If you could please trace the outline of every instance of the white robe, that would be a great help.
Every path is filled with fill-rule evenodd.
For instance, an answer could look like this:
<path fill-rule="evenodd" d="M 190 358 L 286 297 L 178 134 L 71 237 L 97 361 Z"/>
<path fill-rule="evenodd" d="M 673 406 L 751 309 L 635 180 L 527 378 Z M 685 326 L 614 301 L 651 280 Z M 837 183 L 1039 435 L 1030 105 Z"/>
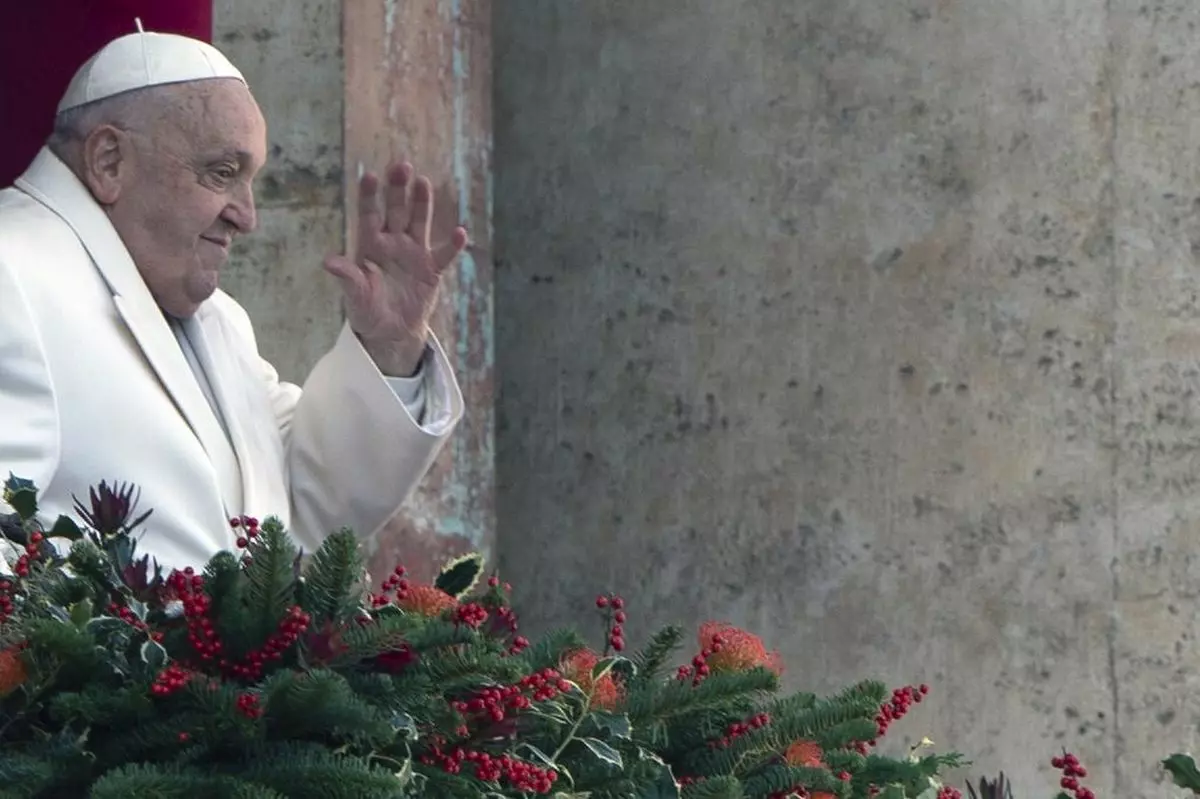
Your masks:
<path fill-rule="evenodd" d="M 445 353 L 434 338 L 417 380 L 383 377 L 347 326 L 301 387 L 280 381 L 274 369 L 259 356 L 251 322 L 237 302 L 219 291 L 175 331 L 158 308 L 105 214 L 61 161 L 45 149 L 14 187 L 0 192 L 0 478 L 10 473 L 36 481 L 41 494 L 41 516 L 49 523 L 101 479 L 134 483 L 141 489 L 141 509 L 154 508 L 138 548 L 169 567 L 198 566 L 235 540 L 226 520 L 232 515 L 279 516 L 306 550 L 315 549 L 329 532 L 346 525 L 369 539 L 395 515 L 429 467 L 463 413 L 462 396 Z"/>

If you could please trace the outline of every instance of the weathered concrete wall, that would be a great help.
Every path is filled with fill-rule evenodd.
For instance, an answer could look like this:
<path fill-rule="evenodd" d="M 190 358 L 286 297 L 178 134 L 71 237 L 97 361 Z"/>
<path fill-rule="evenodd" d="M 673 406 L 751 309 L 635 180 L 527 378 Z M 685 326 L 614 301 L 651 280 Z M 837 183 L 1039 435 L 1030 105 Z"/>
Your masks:
<path fill-rule="evenodd" d="M 285 379 L 299 381 L 333 342 L 343 318 L 337 285 L 320 267 L 325 254 L 353 247 L 355 185 L 363 169 L 381 173 L 392 158 L 407 157 L 435 181 L 439 215 L 436 236 L 464 223 L 472 235 L 472 246 L 452 274 L 434 327 L 455 364 L 469 410 L 463 423 L 410 504 L 381 537 L 371 572 L 387 572 L 401 560 L 418 576 L 431 574 L 449 556 L 470 549 L 491 550 L 493 537 L 492 271 L 490 249 L 490 17 L 486 0 L 430 0 L 402 3 L 391 0 L 275 0 L 255 3 L 215 0 L 214 41 L 244 70 L 268 119 L 271 159 L 259 182 L 260 230 L 240 245 L 225 285 L 246 306 L 255 321 L 261 347 Z"/>
<path fill-rule="evenodd" d="M 334 279 L 322 271 L 323 257 L 343 249 L 346 211 L 343 201 L 343 52 L 341 36 L 341 2 L 337 0 L 293 0 L 249 3 L 236 0 L 214 0 L 214 41 L 244 73 L 268 122 L 269 156 L 256 188 L 260 229 L 238 243 L 223 286 L 244 305 L 254 321 L 261 349 L 285 380 L 300 381 L 333 342 L 342 322 L 339 294 Z"/>
<path fill-rule="evenodd" d="M 857 676 L 933 683 L 934 695 L 896 731 L 969 753 L 978 774 L 1008 769 L 1024 796 L 1052 795 L 1051 756 L 1067 745 L 1092 766 L 1089 784 L 1103 796 L 1167 796 L 1156 761 L 1196 744 L 1200 701 L 1188 694 L 1200 675 L 1196 597 L 1196 419 L 1200 206 L 1193 120 L 1200 118 L 1195 4 L 1122 0 L 820 0 L 700 2 L 528 0 L 495 6 L 498 421 L 498 514 L 502 565 L 535 629 L 578 618 L 596 591 L 613 589 L 630 597 L 633 630 L 720 617 L 759 631 L 784 654 L 793 686 L 830 690 Z"/>

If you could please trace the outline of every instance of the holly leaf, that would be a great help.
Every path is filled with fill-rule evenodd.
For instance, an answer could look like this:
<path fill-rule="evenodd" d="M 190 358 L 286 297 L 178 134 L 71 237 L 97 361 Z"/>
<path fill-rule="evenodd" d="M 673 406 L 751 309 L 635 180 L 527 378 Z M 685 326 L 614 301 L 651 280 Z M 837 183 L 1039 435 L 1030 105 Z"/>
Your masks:
<path fill-rule="evenodd" d="M 595 735 L 602 739 L 613 739 L 630 740 L 632 731 L 628 716 L 598 711 L 593 711 L 587 718 L 587 726 L 596 730 Z"/>
<path fill-rule="evenodd" d="M 598 681 L 608 674 L 613 668 L 616 661 L 616 657 L 607 657 L 598 660 L 591 670 L 591 677 L 594 682 Z"/>
<path fill-rule="evenodd" d="M 459 600 L 473 589 L 483 571 L 484 563 L 484 556 L 477 552 L 463 555 L 451 561 L 442 568 L 434 583 L 435 587 Z"/>
<path fill-rule="evenodd" d="M 639 799 L 680 799 L 680 787 L 669 766 L 660 758 L 651 752 L 642 749 L 640 753 L 640 760 L 644 763 L 649 763 L 654 770 L 654 777 L 652 782 L 642 788 Z"/>
<path fill-rule="evenodd" d="M 28 521 L 36 516 L 38 509 L 36 487 L 32 481 L 16 477 L 10 472 L 9 478 L 4 483 L 2 495 L 5 502 L 24 520 Z"/>
<path fill-rule="evenodd" d="M 579 741 L 598 758 L 607 764 L 619 770 L 623 768 L 623 761 L 621 755 L 615 748 L 604 742 L 594 738 L 583 738 Z"/>
<path fill-rule="evenodd" d="M 155 641 L 148 640 L 142 644 L 140 651 L 140 655 L 142 662 L 146 664 L 152 671 L 159 671 L 164 667 L 168 658 L 165 648 Z"/>
<path fill-rule="evenodd" d="M 50 537 L 67 539 L 73 542 L 83 539 L 84 535 L 74 520 L 64 515 L 60 515 L 47 535 Z"/>
<path fill-rule="evenodd" d="M 518 747 L 518 752 L 528 752 L 533 760 L 535 760 L 543 766 L 558 770 L 557 766 L 551 758 L 541 750 L 532 744 L 524 743 Z"/>
<path fill-rule="evenodd" d="M 1191 756 L 1177 753 L 1162 761 L 1162 765 L 1171 775 L 1176 785 L 1200 793 L 1200 770 Z"/>

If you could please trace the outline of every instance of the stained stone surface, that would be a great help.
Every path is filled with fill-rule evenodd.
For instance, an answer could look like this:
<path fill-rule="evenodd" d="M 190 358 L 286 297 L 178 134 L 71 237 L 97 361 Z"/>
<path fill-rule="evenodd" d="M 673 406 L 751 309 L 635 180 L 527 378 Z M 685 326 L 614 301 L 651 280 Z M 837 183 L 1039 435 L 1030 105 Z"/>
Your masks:
<path fill-rule="evenodd" d="M 1192 408 L 1200 383 L 1200 156 L 1200 58 L 1194 45 L 1200 6 L 1123 0 L 799 0 L 783 3 L 614 0 L 526 0 L 494 9 L 499 533 L 503 574 L 517 585 L 526 624 L 536 630 L 577 618 L 602 589 L 627 596 L 634 644 L 660 623 L 721 618 L 755 629 L 783 653 L 791 686 L 830 690 L 858 677 L 933 684 L 932 698 L 894 729 L 894 752 L 926 735 L 975 759 L 972 775 L 1009 771 L 1023 796 L 1053 795 L 1052 755 L 1066 745 L 1092 767 L 1088 782 L 1101 796 L 1166 796 L 1158 760 L 1195 745 L 1200 718 L 1198 649 L 1200 422 Z"/>

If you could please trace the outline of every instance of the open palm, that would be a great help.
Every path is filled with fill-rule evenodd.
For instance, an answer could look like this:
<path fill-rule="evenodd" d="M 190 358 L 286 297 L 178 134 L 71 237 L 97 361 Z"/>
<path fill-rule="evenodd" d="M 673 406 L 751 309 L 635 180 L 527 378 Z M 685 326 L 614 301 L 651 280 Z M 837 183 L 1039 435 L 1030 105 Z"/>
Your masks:
<path fill-rule="evenodd" d="M 413 166 L 406 162 L 389 166 L 385 189 L 385 207 L 381 209 L 379 199 L 380 180 L 369 172 L 359 182 L 359 229 L 357 253 L 353 260 L 344 256 L 330 256 L 324 267 L 340 281 L 343 290 L 348 323 L 383 372 L 405 376 L 416 369 L 428 336 L 428 324 L 435 308 L 443 273 L 468 243 L 465 228 L 457 227 L 448 241 L 435 247 L 430 241 L 434 208 L 432 184 L 424 175 L 415 179 Z"/>

